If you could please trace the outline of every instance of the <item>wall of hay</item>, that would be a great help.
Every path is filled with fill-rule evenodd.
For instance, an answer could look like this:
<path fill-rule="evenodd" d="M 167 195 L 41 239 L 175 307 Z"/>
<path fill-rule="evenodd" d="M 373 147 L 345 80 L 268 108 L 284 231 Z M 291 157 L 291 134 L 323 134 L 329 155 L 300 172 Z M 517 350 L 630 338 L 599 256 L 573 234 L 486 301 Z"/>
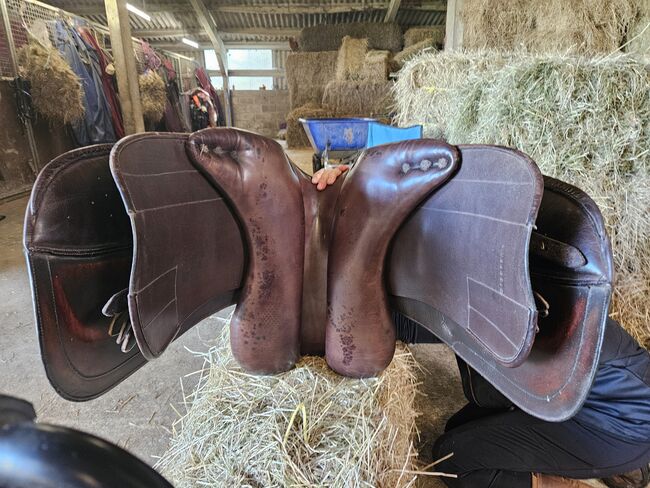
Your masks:
<path fill-rule="evenodd" d="M 349 23 L 345 24 L 325 24 L 303 28 L 298 41 L 301 51 L 327 51 L 338 50 L 344 37 L 349 36 L 356 38 L 368 38 L 368 48 L 376 50 L 388 50 L 394 52 L 400 51 L 402 44 L 402 31 L 399 25 L 392 23 Z"/>
<path fill-rule="evenodd" d="M 636 22 L 642 0 L 488 0 L 466 0 L 461 13 L 464 28 L 463 45 L 469 49 L 480 49 L 484 48 L 506 50 L 524 48 L 532 52 L 568 52 L 586 54 L 609 53 L 616 50 L 626 42 L 626 36 L 631 27 Z"/>
<path fill-rule="evenodd" d="M 393 82 L 389 81 L 343 81 L 335 80 L 327 83 L 323 96 L 322 105 L 337 114 L 350 113 L 356 113 L 374 117 L 380 116 L 385 117 L 389 112 L 392 105 L 391 90 Z"/>
<path fill-rule="evenodd" d="M 598 204 L 604 216 L 613 247 L 616 273 L 612 315 L 646 346 L 650 347 L 650 199 L 650 69 L 643 60 L 624 55 L 601 58 L 581 58 L 544 55 L 499 54 L 491 52 L 422 54 L 408 62 L 400 73 L 395 89 L 398 124 L 403 125 L 424 124 L 426 137 L 444 137 L 453 144 L 466 143 L 500 144 L 522 150 L 533 158 L 544 173 L 569 182 L 585 190 Z"/>
<path fill-rule="evenodd" d="M 325 86 L 334 76 L 337 64 L 338 50 L 318 52 L 302 52 L 289 54 L 286 61 L 286 75 L 289 91 L 291 110 L 309 103 L 320 104 Z"/>

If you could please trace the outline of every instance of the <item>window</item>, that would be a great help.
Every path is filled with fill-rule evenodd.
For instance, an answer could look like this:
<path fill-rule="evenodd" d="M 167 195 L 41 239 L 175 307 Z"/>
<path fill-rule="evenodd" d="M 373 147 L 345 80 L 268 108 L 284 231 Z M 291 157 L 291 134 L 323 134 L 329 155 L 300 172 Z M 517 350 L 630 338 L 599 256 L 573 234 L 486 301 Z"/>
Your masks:
<path fill-rule="evenodd" d="M 255 69 L 253 70 L 269 69 L 273 69 L 272 60 L 272 51 L 269 49 L 229 49 L 227 51 L 228 65 L 229 69 Z"/>
<path fill-rule="evenodd" d="M 255 76 L 247 76 L 241 75 L 229 77 L 230 87 L 239 90 L 257 90 L 263 85 L 268 89 L 273 89 L 273 76 L 260 76 L 260 71 L 273 69 L 273 57 L 271 49 L 250 49 L 238 48 L 238 49 L 227 49 L 228 66 L 229 70 L 249 70 L 256 71 Z M 223 89 L 223 80 L 220 75 L 218 61 L 214 50 L 205 50 L 204 52 L 206 67 L 212 83 L 216 89 Z"/>

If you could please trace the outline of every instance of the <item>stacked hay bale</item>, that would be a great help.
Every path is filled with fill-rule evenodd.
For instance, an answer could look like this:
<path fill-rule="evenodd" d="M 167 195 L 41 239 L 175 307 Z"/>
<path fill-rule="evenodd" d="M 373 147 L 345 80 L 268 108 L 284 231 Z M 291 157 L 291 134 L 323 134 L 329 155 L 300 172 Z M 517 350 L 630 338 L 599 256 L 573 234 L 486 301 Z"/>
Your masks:
<path fill-rule="evenodd" d="M 332 24 L 307 27 L 302 30 L 298 40 L 301 51 L 309 52 L 339 50 L 343 37 L 348 36 L 361 39 L 368 39 L 368 48 L 375 50 L 388 50 L 392 52 L 398 52 L 402 45 L 402 32 L 399 25 L 392 23 L 347 23 L 345 24 Z"/>
<path fill-rule="evenodd" d="M 585 190 L 598 204 L 604 216 L 613 247 L 615 264 L 614 302 L 610 313 L 646 346 L 650 347 L 650 199 L 650 68 L 646 61 L 627 55 L 588 58 L 567 56 L 485 52 L 445 53 L 436 54 L 424 53 L 408 62 L 400 72 L 395 91 L 397 120 L 400 125 L 423 124 L 426 137 L 444 137 L 453 144 L 466 143 L 500 144 L 522 150 L 533 158 L 544 173 L 569 182 Z"/>
<path fill-rule="evenodd" d="M 229 346 L 228 335 L 224 333 L 218 345 L 208 352 L 197 388 L 186 401 L 189 410 L 174 426 L 170 447 L 156 466 L 178 488 L 202 486 L 279 486 L 326 486 L 336 488 L 352 488 L 364 486 L 407 487 L 415 484 L 413 447 L 416 413 L 414 405 L 417 388 L 416 364 L 404 345 L 399 345 L 391 365 L 377 378 L 353 379 L 340 376 L 330 370 L 322 357 L 304 357 L 294 369 L 278 375 L 258 376 L 247 374 L 234 360 Z"/>
<path fill-rule="evenodd" d="M 469 49 L 492 49 L 509 50 L 523 48 L 531 52 L 553 52 L 587 54 L 610 53 L 616 50 L 626 42 L 627 33 L 640 15 L 640 10 L 643 0 L 608 0 L 604 1 L 582 0 L 547 0 L 540 2 L 529 0 L 466 0 L 461 13 L 463 24 L 463 46 Z"/>
<path fill-rule="evenodd" d="M 326 85 L 323 95 L 323 105 L 336 114 L 351 113 L 356 113 L 368 116 L 384 116 L 389 112 L 391 103 L 390 98 L 391 83 L 388 79 L 391 56 L 390 51 L 368 51 L 369 39 L 358 39 L 345 36 L 340 47 L 335 78 Z"/>
<path fill-rule="evenodd" d="M 320 104 L 325 86 L 332 77 L 337 65 L 338 51 L 307 52 L 296 52 L 288 55 L 285 68 L 290 96 L 290 106 L 292 110 L 307 104 Z"/>
<path fill-rule="evenodd" d="M 650 57 L 650 1 L 646 0 L 639 5 L 638 14 L 633 25 L 627 35 L 628 42 L 626 46 L 626 50 L 631 53 L 647 57 Z"/>
<path fill-rule="evenodd" d="M 433 45 L 440 49 L 443 48 L 446 31 L 446 27 L 442 24 L 437 26 L 421 27 L 414 27 L 407 30 L 404 34 L 404 48 L 408 48 L 414 46 L 414 45 L 426 40 L 431 40 Z"/>
<path fill-rule="evenodd" d="M 386 118 L 392 104 L 390 93 L 392 82 L 387 80 L 391 71 L 393 54 L 401 49 L 402 37 L 400 26 L 390 23 L 369 23 L 365 24 L 341 24 L 316 26 L 303 29 L 299 42 L 302 52 L 292 53 L 287 58 L 286 73 L 289 84 L 291 110 L 287 118 L 287 143 L 290 148 L 309 146 L 308 140 L 298 118 L 359 117 L 363 116 Z"/>
<path fill-rule="evenodd" d="M 414 27 L 407 30 L 404 34 L 404 49 L 394 56 L 394 62 L 396 69 L 400 69 L 406 62 L 420 52 L 426 50 L 440 50 L 444 46 L 445 32 L 445 26 L 434 26 L 430 27 Z"/>

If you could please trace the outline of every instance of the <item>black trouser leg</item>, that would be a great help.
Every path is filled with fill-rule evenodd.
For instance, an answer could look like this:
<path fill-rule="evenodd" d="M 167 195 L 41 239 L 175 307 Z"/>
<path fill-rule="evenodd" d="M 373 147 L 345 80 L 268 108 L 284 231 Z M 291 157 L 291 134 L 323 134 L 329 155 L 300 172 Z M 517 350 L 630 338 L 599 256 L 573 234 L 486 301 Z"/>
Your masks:
<path fill-rule="evenodd" d="M 601 478 L 637 469 L 650 459 L 650 447 L 644 444 L 623 441 L 580 424 L 573 420 L 557 423 L 543 421 L 518 410 L 486 416 L 449 430 L 438 439 L 434 447 L 434 458 L 438 459 L 452 452 L 454 456 L 435 467 L 442 472 L 460 474 L 458 479 L 444 479 L 450 487 L 496 488 L 503 487 L 530 487 L 531 472 L 551 474 L 573 478 Z"/>
<path fill-rule="evenodd" d="M 551 474 L 573 478 L 600 478 L 618 474 L 636 469 L 650 461 L 650 448 L 649 444 L 624 441 L 573 420 L 556 423 L 544 421 L 512 408 L 489 388 L 489 383 L 479 377 L 472 376 L 469 368 L 463 369 L 463 363 L 459 361 L 465 391 L 471 402 L 450 419 L 445 432 L 434 445 L 434 460 L 453 452 L 454 456 L 435 467 L 440 471 L 459 475 L 458 479 L 444 478 L 445 483 L 450 487 L 495 488 L 508 488 L 531 487 L 531 472 Z M 488 408 L 477 405 L 476 401 L 493 406 Z"/>

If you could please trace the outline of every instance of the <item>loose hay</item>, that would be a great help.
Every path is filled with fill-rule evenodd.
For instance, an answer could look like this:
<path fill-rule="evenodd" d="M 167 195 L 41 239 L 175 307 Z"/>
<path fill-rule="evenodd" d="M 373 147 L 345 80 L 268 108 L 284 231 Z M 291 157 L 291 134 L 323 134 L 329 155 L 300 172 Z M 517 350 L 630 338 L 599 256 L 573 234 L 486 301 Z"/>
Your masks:
<path fill-rule="evenodd" d="M 349 36 L 345 36 L 342 41 L 338 54 L 336 68 L 336 75 L 335 79 L 342 81 L 347 80 L 360 81 L 363 77 L 363 73 L 364 63 L 368 49 L 368 39 L 361 39 L 353 38 Z"/>
<path fill-rule="evenodd" d="M 368 38 L 368 49 L 387 50 L 397 53 L 402 47 L 402 32 L 399 25 L 392 23 L 339 23 L 337 24 L 325 24 L 302 28 L 299 40 L 300 51 L 327 51 L 338 50 L 344 37 Z"/>
<path fill-rule="evenodd" d="M 392 105 L 391 92 L 392 82 L 388 81 L 364 81 L 360 82 L 350 81 L 331 81 L 326 85 L 323 97 L 323 106 L 326 107 L 336 113 L 355 113 L 364 114 L 367 116 L 380 116 L 388 114 Z"/>
<path fill-rule="evenodd" d="M 313 102 L 293 110 L 287 115 L 287 129 L 286 133 L 287 147 L 292 148 L 309 147 L 310 143 L 308 138 L 302 125 L 299 121 L 300 118 L 327 118 L 334 117 L 334 112 L 321 107 Z"/>
<path fill-rule="evenodd" d="M 217 345 L 204 355 L 205 362 L 197 388 L 186 400 L 188 412 L 174 424 L 170 448 L 155 466 L 178 488 L 205 486 L 225 487 L 254 486 L 266 487 L 321 486 L 348 488 L 373 486 L 390 488 L 414 486 L 414 476 L 403 471 L 414 470 L 415 456 L 412 443 L 416 434 L 414 401 L 417 390 L 416 365 L 407 348 L 399 344 L 392 364 L 377 378 L 359 380 L 342 377 L 330 370 L 323 358 L 305 356 L 293 370 L 274 376 L 256 376 L 244 372 L 232 357 L 226 332 Z"/>
<path fill-rule="evenodd" d="M 33 106 L 36 111 L 51 122 L 65 124 L 74 122 L 84 117 L 85 109 L 83 103 L 84 94 L 81 82 L 57 49 L 51 46 L 47 47 L 37 41 L 33 40 L 18 50 L 18 62 L 21 68 L 22 75 L 30 84 L 30 90 Z"/>
<path fill-rule="evenodd" d="M 366 54 L 362 71 L 362 79 L 370 81 L 383 81 L 387 80 L 391 69 L 393 58 L 392 53 L 386 50 L 382 51 L 372 50 Z"/>
<path fill-rule="evenodd" d="M 446 33 L 446 28 L 443 24 L 439 26 L 425 27 L 414 27 L 407 30 L 404 35 L 404 49 L 408 48 L 425 40 L 432 40 L 432 45 L 439 47 L 443 47 Z"/>
<path fill-rule="evenodd" d="M 144 74 L 139 76 L 139 84 L 143 116 L 147 121 L 155 123 L 159 122 L 163 116 L 167 102 L 167 98 L 165 82 L 156 72 L 149 70 Z"/>
<path fill-rule="evenodd" d="M 499 144 L 519 149 L 530 155 L 545 173 L 576 185 L 586 191 L 601 208 L 612 243 L 616 270 L 612 313 L 646 348 L 650 346 L 650 68 L 644 61 L 623 55 L 585 59 L 563 56 L 537 56 L 480 52 L 471 54 L 459 53 L 422 54 L 409 62 L 401 71 L 395 89 L 398 125 L 424 124 L 425 136 L 444 137 L 452 143 L 476 143 Z"/>
<path fill-rule="evenodd" d="M 285 67 L 289 91 L 291 109 L 295 109 L 310 103 L 320 105 L 325 85 L 334 78 L 337 63 L 338 51 L 333 51 L 294 53 L 290 53 L 287 58 Z"/>
<path fill-rule="evenodd" d="M 570 52 L 586 54 L 610 53 L 616 50 L 625 42 L 626 34 L 637 16 L 638 0 L 547 0 L 540 2 L 528 0 L 467 0 L 463 6 L 461 14 L 464 23 L 463 46 L 468 49 L 492 49 L 511 50 L 523 47 L 532 52 Z"/>

